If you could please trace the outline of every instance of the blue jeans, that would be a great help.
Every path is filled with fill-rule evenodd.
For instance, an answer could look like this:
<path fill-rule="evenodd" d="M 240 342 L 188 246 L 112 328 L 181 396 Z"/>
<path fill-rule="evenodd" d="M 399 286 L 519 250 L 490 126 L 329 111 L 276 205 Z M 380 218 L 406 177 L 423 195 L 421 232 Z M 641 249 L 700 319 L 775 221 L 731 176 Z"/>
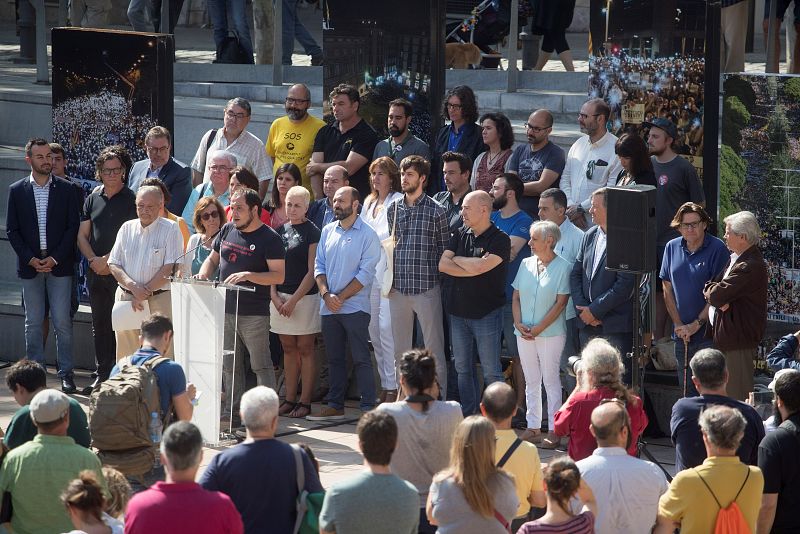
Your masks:
<path fill-rule="evenodd" d="M 213 26 L 213 35 L 215 44 L 218 50 L 228 35 L 229 29 L 235 32 L 244 51 L 249 57 L 253 56 L 254 50 L 247 19 L 246 6 L 245 0 L 208 0 L 207 5 L 210 19 Z"/>
<path fill-rule="evenodd" d="M 321 328 L 326 350 L 329 372 L 329 392 L 326 401 L 329 406 L 338 410 L 343 409 L 347 387 L 346 346 L 349 341 L 352 355 L 354 369 L 360 396 L 360 407 L 362 411 L 369 411 L 375 407 L 376 395 L 372 358 L 369 351 L 368 334 L 370 315 L 362 311 L 348 314 L 330 314 L 321 316 Z"/>
<path fill-rule="evenodd" d="M 682 340 L 678 339 L 675 343 L 674 351 L 677 362 L 677 370 L 679 387 L 683 390 L 684 371 L 685 359 L 684 357 L 686 348 Z M 713 341 L 709 339 L 701 339 L 701 341 L 695 342 L 690 342 L 688 345 L 688 360 L 689 362 L 696 352 L 705 348 L 711 348 L 713 345 Z M 686 396 L 697 396 L 699 395 L 692 381 L 692 369 L 687 365 L 686 372 L 687 385 L 686 392 Z"/>
<path fill-rule="evenodd" d="M 577 317 L 566 320 L 565 343 L 561 356 L 560 367 L 562 374 L 561 379 L 563 389 L 569 394 L 575 389 L 576 383 L 576 378 L 569 375 L 567 362 L 569 358 L 574 355 L 580 355 L 581 351 L 581 347 L 579 342 L 579 338 L 577 321 L 581 320 Z"/>
<path fill-rule="evenodd" d="M 56 339 L 56 343 L 58 366 L 58 373 L 60 377 L 71 376 L 73 368 L 72 345 L 72 324 L 70 313 L 73 277 L 69 276 L 58 277 L 48 273 L 37 273 L 36 277 L 29 279 L 21 279 L 25 309 L 25 328 L 26 354 L 27 358 L 38 362 L 44 365 L 45 361 L 42 326 L 45 315 L 45 298 L 49 300 L 51 318 Z"/>
<path fill-rule="evenodd" d="M 503 380 L 500 358 L 500 349 L 503 315 L 502 306 L 479 319 L 469 319 L 450 315 L 451 339 L 455 364 L 458 380 L 459 393 L 463 414 L 466 416 L 478 413 L 480 393 L 475 385 L 475 367 L 473 357 L 473 341 L 477 346 L 478 355 L 483 373 L 485 386 Z"/>
<path fill-rule="evenodd" d="M 503 309 L 503 339 L 504 337 L 508 357 L 515 358 L 519 358 L 519 353 L 517 345 L 517 338 L 514 332 L 514 325 L 512 309 L 512 302 L 507 302 Z"/>
<path fill-rule="evenodd" d="M 315 57 L 322 55 L 322 50 L 300 20 L 297 13 L 297 6 L 300 0 L 282 0 L 282 63 L 285 65 L 291 65 L 295 37 L 303 47 L 306 54 Z"/>

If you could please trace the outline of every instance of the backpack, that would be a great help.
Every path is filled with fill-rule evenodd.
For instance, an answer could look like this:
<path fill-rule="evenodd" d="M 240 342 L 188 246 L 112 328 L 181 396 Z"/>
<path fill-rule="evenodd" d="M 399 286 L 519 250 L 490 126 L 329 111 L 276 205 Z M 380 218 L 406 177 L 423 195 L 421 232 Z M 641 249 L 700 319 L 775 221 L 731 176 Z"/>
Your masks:
<path fill-rule="evenodd" d="M 750 527 L 744 517 L 736 501 L 749 479 L 750 470 L 747 465 L 747 475 L 742 485 L 733 500 L 724 509 L 709 486 L 696 469 L 695 472 L 711 494 L 720 509 L 719 509 L 716 520 L 713 534 L 752 534 Z"/>
<path fill-rule="evenodd" d="M 151 357 L 140 365 L 134 365 L 130 356 L 118 361 L 119 373 L 105 381 L 91 394 L 89 414 L 89 427 L 92 438 L 92 447 L 98 449 L 98 455 L 102 463 L 115 468 L 126 475 L 141 475 L 152 469 L 155 459 L 155 449 L 150 437 L 149 426 L 152 412 L 161 413 L 158 381 L 153 369 L 169 359 L 162 356 Z"/>
<path fill-rule="evenodd" d="M 324 498 L 324 492 L 314 493 L 309 493 L 305 488 L 305 480 L 304 465 L 301 448 L 293 443 L 291 446 L 293 451 L 296 467 L 298 495 L 296 505 L 297 514 L 293 534 L 318 534 L 320 530 L 319 525 L 319 518 Z"/>

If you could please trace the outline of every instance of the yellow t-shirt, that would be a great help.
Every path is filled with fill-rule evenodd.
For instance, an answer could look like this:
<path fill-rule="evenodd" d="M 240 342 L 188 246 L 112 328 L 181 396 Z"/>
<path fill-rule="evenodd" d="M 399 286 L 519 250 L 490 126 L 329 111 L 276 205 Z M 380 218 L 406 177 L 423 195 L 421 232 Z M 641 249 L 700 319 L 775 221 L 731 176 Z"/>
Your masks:
<path fill-rule="evenodd" d="M 302 185 L 310 190 L 310 183 L 305 172 L 306 166 L 310 160 L 317 132 L 325 125 L 324 121 L 308 114 L 301 123 L 294 123 L 286 116 L 276 119 L 271 125 L 265 145 L 265 150 L 274 161 L 273 174 L 282 165 L 286 163 L 293 163 L 299 167 L 302 175 Z"/>
<path fill-rule="evenodd" d="M 764 482 L 761 470 L 755 466 L 746 466 L 736 457 L 712 457 L 707 459 L 699 466 L 682 471 L 676 475 L 665 494 L 660 497 L 658 514 L 681 524 L 681 534 L 707 534 L 713 532 L 717 516 L 720 509 L 710 491 L 699 477 L 698 472 L 711 489 L 722 507 L 727 507 L 742 487 L 737 503 L 752 532 L 756 532 L 756 524 L 761 503 Z M 742 488 L 746 475 L 745 466 L 751 470 L 746 485 Z"/>
<path fill-rule="evenodd" d="M 523 441 L 504 465 L 502 470 L 512 475 L 514 479 L 517 495 L 520 503 L 515 516 L 520 517 L 527 514 L 530 509 L 529 497 L 532 491 L 544 491 L 542 468 L 537 448 L 531 443 Z M 517 436 L 513 429 L 495 431 L 497 439 L 496 445 L 495 464 L 499 461 L 513 443 Z"/>

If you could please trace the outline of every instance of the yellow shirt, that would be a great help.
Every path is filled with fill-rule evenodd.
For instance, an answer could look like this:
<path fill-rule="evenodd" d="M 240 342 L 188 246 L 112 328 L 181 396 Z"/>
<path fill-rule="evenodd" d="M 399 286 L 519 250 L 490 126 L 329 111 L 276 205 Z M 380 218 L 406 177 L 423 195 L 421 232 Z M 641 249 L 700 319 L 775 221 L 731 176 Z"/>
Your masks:
<path fill-rule="evenodd" d="M 544 491 L 543 477 L 539 455 L 536 446 L 524 440 L 504 465 L 502 470 L 512 475 L 514 479 L 517 494 L 520 504 L 514 517 L 520 517 L 527 514 L 530 509 L 529 497 L 532 491 Z M 499 461 L 512 444 L 517 436 L 513 429 L 495 431 L 497 439 L 496 445 L 495 464 Z"/>
<path fill-rule="evenodd" d="M 713 532 L 717 516 L 720 509 L 711 493 L 698 476 L 698 472 L 714 493 L 721 506 L 727 507 L 742 487 L 737 503 L 752 532 L 756 532 L 756 523 L 761 503 L 764 482 L 761 470 L 755 466 L 746 466 L 736 457 L 709 457 L 699 467 L 682 471 L 676 475 L 665 494 L 660 498 L 658 514 L 681 524 L 681 534 L 707 534 Z M 742 488 L 746 475 L 745 466 L 751 470 L 746 485 Z"/>
<path fill-rule="evenodd" d="M 294 123 L 286 116 L 276 119 L 271 125 L 265 147 L 266 152 L 274 160 L 273 173 L 282 165 L 286 163 L 293 163 L 299 167 L 302 177 L 302 185 L 310 190 L 310 183 L 306 175 L 305 169 L 310 160 L 313 150 L 316 133 L 326 124 L 321 119 L 308 115 L 301 123 Z"/>

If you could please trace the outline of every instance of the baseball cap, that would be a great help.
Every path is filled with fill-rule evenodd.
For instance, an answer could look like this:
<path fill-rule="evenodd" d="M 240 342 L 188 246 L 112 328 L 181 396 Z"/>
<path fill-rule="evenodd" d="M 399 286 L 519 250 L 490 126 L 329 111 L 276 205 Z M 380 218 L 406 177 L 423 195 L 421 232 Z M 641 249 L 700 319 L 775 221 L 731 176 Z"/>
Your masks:
<path fill-rule="evenodd" d="M 63 393 L 59 391 L 51 389 L 45 389 L 36 394 L 31 401 L 29 408 L 32 419 L 36 423 L 47 423 L 56 421 L 64 416 L 69 409 L 69 397 Z"/>
<path fill-rule="evenodd" d="M 657 118 L 650 122 L 645 122 L 643 123 L 645 126 L 650 128 L 655 127 L 661 129 L 667 133 L 667 135 L 674 139 L 678 138 L 677 137 L 677 128 L 675 124 L 668 119 L 664 118 Z"/>
<path fill-rule="evenodd" d="M 784 374 L 790 373 L 794 370 L 790 369 L 782 369 L 777 371 L 774 375 L 773 379 L 768 385 L 768 389 L 772 391 L 774 391 L 776 383 L 779 377 L 783 375 Z"/>

